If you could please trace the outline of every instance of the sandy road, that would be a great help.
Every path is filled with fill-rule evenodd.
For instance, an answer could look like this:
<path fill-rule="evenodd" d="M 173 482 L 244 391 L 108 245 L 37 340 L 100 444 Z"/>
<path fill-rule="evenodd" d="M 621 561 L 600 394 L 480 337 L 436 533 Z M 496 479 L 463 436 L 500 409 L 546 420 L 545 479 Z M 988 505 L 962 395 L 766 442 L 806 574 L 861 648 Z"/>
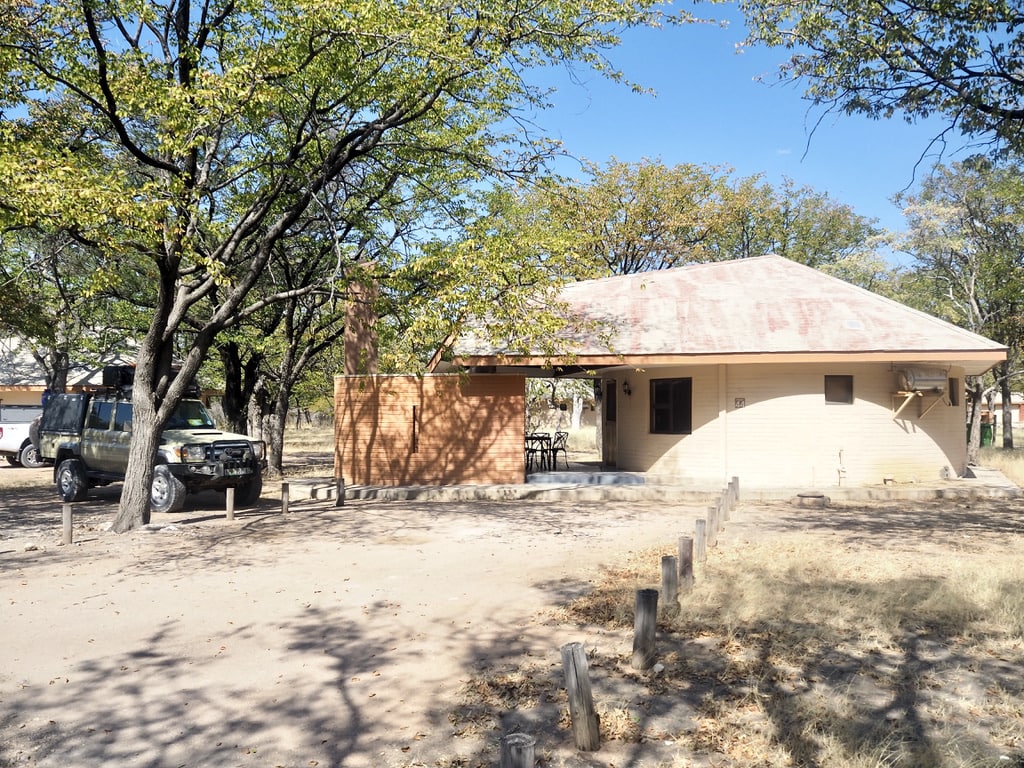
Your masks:
<path fill-rule="evenodd" d="M 663 504 L 475 503 L 297 503 L 285 518 L 272 498 L 226 522 L 215 494 L 190 500 L 184 514 L 154 516 L 154 530 L 118 535 L 100 529 L 113 513 L 118 489 L 100 489 L 76 509 L 74 545 L 61 548 L 59 511 L 46 470 L 31 471 L 0 468 L 0 570 L 0 765 L 73 766 L 370 766 L 487 764 L 499 734 L 486 734 L 480 743 L 453 739 L 448 714 L 458 703 L 460 686 L 484 660 L 536 658 L 557 667 L 562 643 L 586 639 L 536 619 L 539 612 L 579 592 L 600 565 L 629 550 L 672 541 L 697 512 Z M 572 754 L 569 736 L 555 733 L 538 749 L 564 751 L 573 765 L 607 765 L 607 752 L 594 762 Z M 38 474 L 39 484 L 18 488 L 3 483 L 16 472 Z"/>

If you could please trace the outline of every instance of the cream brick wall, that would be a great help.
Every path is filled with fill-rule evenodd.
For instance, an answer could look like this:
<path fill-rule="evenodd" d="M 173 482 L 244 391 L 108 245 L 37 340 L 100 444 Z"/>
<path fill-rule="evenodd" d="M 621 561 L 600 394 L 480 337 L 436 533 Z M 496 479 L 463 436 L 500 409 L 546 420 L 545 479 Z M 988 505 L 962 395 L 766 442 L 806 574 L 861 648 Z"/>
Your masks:
<path fill-rule="evenodd" d="M 910 403 L 896 420 L 892 416 L 903 400 L 894 396 L 897 386 L 893 366 L 877 364 L 841 365 L 757 365 L 660 368 L 627 373 L 633 395 L 618 398 L 618 469 L 644 472 L 696 484 L 723 484 L 736 475 L 746 487 L 828 488 L 843 485 L 881 484 L 888 476 L 899 482 L 938 479 L 945 466 L 956 475 L 962 473 L 966 459 L 965 414 L 962 394 L 959 407 L 950 407 L 945 399 L 921 416 L 935 398 L 929 394 Z M 693 434 L 683 436 L 649 434 L 649 382 L 651 378 L 693 377 Z M 852 405 L 825 403 L 824 375 L 853 375 L 855 400 Z M 952 369 L 948 375 L 963 380 L 963 370 Z"/>

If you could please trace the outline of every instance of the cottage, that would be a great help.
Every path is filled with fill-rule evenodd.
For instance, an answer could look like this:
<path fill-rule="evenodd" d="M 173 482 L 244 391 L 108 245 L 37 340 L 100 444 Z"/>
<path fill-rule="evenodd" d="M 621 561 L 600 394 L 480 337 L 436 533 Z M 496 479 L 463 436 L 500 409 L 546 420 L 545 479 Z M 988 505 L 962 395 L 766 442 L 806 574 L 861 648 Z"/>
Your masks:
<path fill-rule="evenodd" d="M 509 447 L 522 440 L 520 377 L 553 375 L 563 370 L 596 377 L 602 397 L 602 459 L 606 465 L 693 487 L 719 487 L 735 475 L 748 487 L 827 487 L 930 480 L 962 474 L 966 463 L 964 376 L 981 374 L 1005 358 L 1006 349 L 993 341 L 779 256 L 764 256 L 569 284 L 560 295 L 573 315 L 599 324 L 607 333 L 582 332 L 564 339 L 566 357 L 554 360 L 538 355 L 514 354 L 468 337 L 456 343 L 457 362 L 470 372 L 460 387 L 481 388 L 487 380 L 503 381 L 502 413 L 485 443 L 476 443 L 467 426 L 490 418 L 486 411 L 456 409 L 455 441 L 436 417 L 429 437 L 438 443 L 421 457 L 423 472 L 372 472 L 374 443 L 382 439 L 381 422 L 364 409 L 369 419 L 360 427 L 339 412 L 339 470 L 357 482 L 520 482 L 525 472 L 521 455 Z M 427 398 L 410 405 L 393 389 L 399 381 L 372 377 L 338 381 L 338 408 L 384 387 L 398 425 L 383 432 L 412 435 L 412 411 L 436 411 Z M 404 471 L 416 464 L 410 439 L 391 444 L 387 460 Z M 486 481 L 474 476 L 474 466 L 488 467 Z M 416 450 L 423 450 L 425 434 L 421 427 Z M 431 474 L 440 465 L 451 471 Z M 349 460 L 358 449 L 361 461 Z"/>

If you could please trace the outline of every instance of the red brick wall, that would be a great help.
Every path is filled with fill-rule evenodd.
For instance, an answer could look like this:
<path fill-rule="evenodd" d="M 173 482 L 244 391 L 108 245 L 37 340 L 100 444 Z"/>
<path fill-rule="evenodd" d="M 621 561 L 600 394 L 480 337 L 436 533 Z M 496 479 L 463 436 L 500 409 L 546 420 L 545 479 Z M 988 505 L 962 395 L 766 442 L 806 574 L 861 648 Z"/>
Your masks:
<path fill-rule="evenodd" d="M 524 482 L 525 377 L 496 375 L 465 377 L 455 375 L 419 376 L 341 376 L 335 378 L 335 473 L 348 484 L 389 486 L 518 483 Z"/>

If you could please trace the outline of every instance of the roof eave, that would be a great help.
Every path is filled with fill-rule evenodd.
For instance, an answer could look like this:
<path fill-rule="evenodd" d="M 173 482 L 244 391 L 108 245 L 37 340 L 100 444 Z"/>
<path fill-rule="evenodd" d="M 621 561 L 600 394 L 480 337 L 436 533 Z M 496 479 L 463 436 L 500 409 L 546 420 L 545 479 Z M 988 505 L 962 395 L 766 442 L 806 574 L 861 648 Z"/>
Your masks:
<path fill-rule="evenodd" d="M 536 356 L 494 355 L 463 355 L 456 358 L 455 363 L 468 368 L 501 366 L 550 367 L 571 365 L 578 368 L 627 367 L 644 367 L 674 365 L 764 364 L 894 362 L 941 364 L 963 366 L 968 375 L 981 375 L 1007 358 L 1006 348 L 985 350 L 884 350 L 849 352 L 755 352 L 688 354 L 645 354 L 633 355 L 587 354 L 564 358 Z"/>

